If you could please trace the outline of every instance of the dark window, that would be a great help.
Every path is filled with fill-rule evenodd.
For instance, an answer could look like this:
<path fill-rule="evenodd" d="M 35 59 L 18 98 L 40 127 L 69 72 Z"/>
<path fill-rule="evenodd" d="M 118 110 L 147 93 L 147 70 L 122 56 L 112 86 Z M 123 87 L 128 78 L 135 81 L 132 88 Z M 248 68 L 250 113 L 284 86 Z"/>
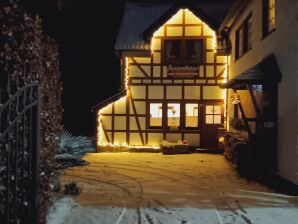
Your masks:
<path fill-rule="evenodd" d="M 275 9 L 275 0 L 263 0 L 263 34 L 263 38 L 265 37 L 273 31 L 274 31 L 276 26 Z"/>
<path fill-rule="evenodd" d="M 180 58 L 181 56 L 181 40 L 174 40 L 168 41 L 169 40 L 165 41 L 165 55 L 168 60 L 176 60 Z"/>
<path fill-rule="evenodd" d="M 203 41 L 201 40 L 186 40 L 187 54 L 187 59 L 191 59 L 189 60 L 195 59 L 201 62 L 203 58 Z"/>
<path fill-rule="evenodd" d="M 252 18 L 251 14 L 250 14 L 241 25 L 236 32 L 235 43 L 235 59 L 237 59 L 243 55 L 252 48 Z"/>
<path fill-rule="evenodd" d="M 202 63 L 203 61 L 203 40 L 201 39 L 184 39 L 182 40 L 165 40 L 164 47 L 165 64 L 178 63 Z"/>

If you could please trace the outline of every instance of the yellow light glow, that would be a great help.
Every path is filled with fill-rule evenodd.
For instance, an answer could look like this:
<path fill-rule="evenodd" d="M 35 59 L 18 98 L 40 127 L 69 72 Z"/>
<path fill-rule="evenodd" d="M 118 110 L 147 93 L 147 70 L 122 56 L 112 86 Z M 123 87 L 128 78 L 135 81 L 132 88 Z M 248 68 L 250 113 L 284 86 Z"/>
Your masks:
<path fill-rule="evenodd" d="M 99 145 L 99 146 L 104 147 L 116 147 L 131 148 L 146 148 L 159 149 L 162 147 L 158 146 L 144 146 L 128 145 L 128 144 L 124 142 L 124 143 L 115 142 L 114 144 L 108 143 Z"/>
<path fill-rule="evenodd" d="M 129 64 L 128 57 L 125 57 L 125 88 L 128 92 L 129 91 L 128 87 L 129 77 Z"/>
<path fill-rule="evenodd" d="M 183 22 L 183 11 L 186 9 L 180 9 L 177 13 L 172 16 L 166 23 L 167 24 L 182 24 Z"/>
<path fill-rule="evenodd" d="M 151 48 L 151 53 L 153 54 L 154 53 L 155 45 L 156 40 L 155 37 L 159 36 L 161 32 L 160 29 L 164 27 L 161 27 L 161 28 L 154 32 L 152 37 L 151 40 L 151 44 L 150 42 Z"/>
<path fill-rule="evenodd" d="M 222 92 L 224 92 L 224 111 L 225 123 L 224 125 L 227 130 L 229 130 L 229 122 L 227 122 L 228 114 L 227 105 L 228 89 L 226 89 Z M 226 61 L 224 73 L 223 75 L 224 79 L 224 83 L 226 83 L 228 78 L 228 72 L 230 60 L 230 56 L 227 56 L 227 60 Z"/>
<path fill-rule="evenodd" d="M 154 47 L 155 39 L 153 34 L 153 37 L 151 39 L 151 52 L 153 55 L 154 51 Z"/>
<path fill-rule="evenodd" d="M 98 132 L 97 137 L 97 145 L 100 145 L 102 142 L 103 135 L 102 131 L 101 116 L 102 118 L 101 114 L 101 110 L 99 110 L 98 113 L 98 123 L 97 134 Z"/>
<path fill-rule="evenodd" d="M 224 137 L 219 137 L 218 141 L 222 143 L 224 142 Z"/>
<path fill-rule="evenodd" d="M 212 34 L 212 44 L 213 50 L 216 54 L 217 50 L 217 39 L 216 32 L 213 31 Z"/>

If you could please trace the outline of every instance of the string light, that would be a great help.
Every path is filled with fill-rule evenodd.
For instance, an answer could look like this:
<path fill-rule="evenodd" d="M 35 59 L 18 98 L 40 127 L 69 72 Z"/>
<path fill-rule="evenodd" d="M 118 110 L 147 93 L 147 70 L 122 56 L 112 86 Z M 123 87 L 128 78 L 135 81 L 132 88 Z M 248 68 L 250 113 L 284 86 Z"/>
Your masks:
<path fill-rule="evenodd" d="M 103 136 L 101 135 L 103 135 L 101 120 L 102 119 L 101 110 L 99 110 L 98 113 L 98 125 L 97 134 L 98 132 L 97 139 L 97 145 L 99 146 L 101 145 L 103 141 Z"/>
<path fill-rule="evenodd" d="M 128 86 L 129 78 L 129 62 L 128 57 L 125 57 L 125 71 L 124 69 L 125 77 L 125 88 L 127 91 L 127 95 L 110 104 L 99 110 L 97 115 L 98 117 L 98 127 L 97 132 L 98 130 L 97 141 L 97 145 L 101 147 L 114 147 L 133 148 L 145 148 L 160 149 L 160 147 L 158 146 L 145 146 L 129 145 L 125 142 L 122 143 L 116 142 L 114 144 L 108 143 L 104 143 L 103 138 L 104 133 L 103 132 L 102 120 L 105 109 L 106 111 L 113 103 L 126 101 L 126 100 L 130 93 L 129 90 Z"/>
<path fill-rule="evenodd" d="M 107 110 L 113 103 L 126 101 L 126 100 L 129 95 L 129 90 L 128 86 L 129 78 L 129 62 L 128 57 L 125 57 L 124 64 L 125 62 L 125 68 L 124 72 L 125 78 L 125 88 L 127 91 L 127 95 L 110 104 L 99 110 L 97 115 L 98 119 L 97 138 L 97 144 L 98 146 L 102 146 L 106 145 L 103 143 L 103 134 L 102 117 L 103 117 L 102 115 L 106 109 Z"/>
<path fill-rule="evenodd" d="M 216 32 L 212 31 L 212 45 L 214 53 L 218 52 L 217 51 L 217 39 Z"/>
<path fill-rule="evenodd" d="M 126 90 L 130 89 L 128 88 L 129 76 L 129 62 L 128 57 L 125 57 L 125 88 Z"/>
<path fill-rule="evenodd" d="M 129 145 L 126 143 L 119 143 L 117 142 L 113 144 L 109 143 L 102 144 L 99 146 L 104 147 L 115 147 L 130 148 L 136 148 L 134 149 L 143 148 L 158 149 L 162 148 L 159 146 L 146 146 L 140 145 L 142 146 L 133 145 Z"/>
<path fill-rule="evenodd" d="M 154 34 L 153 37 L 151 39 L 151 52 L 153 55 L 154 51 L 154 47 L 155 43 L 154 45 L 155 41 Z"/>
<path fill-rule="evenodd" d="M 226 118 L 228 117 L 227 102 L 228 93 L 228 89 L 224 89 L 224 112 L 225 122 L 225 126 L 228 131 L 229 127 L 229 122 L 227 122 Z M 230 56 L 227 56 L 225 67 L 225 68 L 223 76 L 224 79 L 223 82 L 226 83 L 228 78 L 228 72 L 230 60 Z"/>

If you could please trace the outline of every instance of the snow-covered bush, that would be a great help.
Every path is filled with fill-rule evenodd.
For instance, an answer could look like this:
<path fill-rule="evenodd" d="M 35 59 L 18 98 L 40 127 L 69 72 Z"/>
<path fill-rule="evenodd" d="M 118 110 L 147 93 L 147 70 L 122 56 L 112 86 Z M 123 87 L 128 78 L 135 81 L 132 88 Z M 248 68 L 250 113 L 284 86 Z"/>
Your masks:
<path fill-rule="evenodd" d="M 93 141 L 90 139 L 84 136 L 73 136 L 70 132 L 66 131 L 63 131 L 59 139 L 58 149 L 58 153 L 55 157 L 56 161 L 60 163 L 61 164 L 57 167 L 60 168 L 65 168 L 71 166 L 84 165 L 88 164 L 88 163 L 81 159 L 85 154 L 90 152 L 94 152 L 96 151 L 93 145 Z"/>
<path fill-rule="evenodd" d="M 65 153 L 77 151 L 76 152 L 80 151 L 84 151 L 85 153 L 91 151 L 95 151 L 92 140 L 84 136 L 74 136 L 69 132 L 65 130 L 64 130 L 61 135 L 59 141 L 59 151 L 60 153 L 67 152 Z"/>

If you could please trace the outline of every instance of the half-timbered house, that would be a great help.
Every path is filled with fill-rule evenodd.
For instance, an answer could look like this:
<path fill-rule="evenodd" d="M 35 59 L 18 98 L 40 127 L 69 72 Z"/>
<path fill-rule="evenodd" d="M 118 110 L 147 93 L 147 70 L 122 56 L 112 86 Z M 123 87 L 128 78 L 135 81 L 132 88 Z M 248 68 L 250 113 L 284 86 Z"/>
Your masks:
<path fill-rule="evenodd" d="M 97 143 L 99 147 L 107 145 L 114 146 L 120 145 L 130 147 L 159 146 L 162 140 L 167 140 L 171 142 L 176 142 L 180 140 L 186 140 L 189 145 L 210 148 L 216 148 L 218 143 L 218 129 L 226 127 L 226 108 L 225 103 L 226 91 L 218 86 L 226 82 L 228 69 L 227 68 L 228 56 L 218 52 L 216 31 L 229 6 L 228 1 L 219 2 L 212 4 L 201 1 L 204 3 L 190 4 L 141 3 L 127 2 L 115 48 L 120 57 L 122 68 L 121 76 L 122 82 L 122 91 L 106 101 L 96 106 L 98 115 L 98 130 Z"/>

